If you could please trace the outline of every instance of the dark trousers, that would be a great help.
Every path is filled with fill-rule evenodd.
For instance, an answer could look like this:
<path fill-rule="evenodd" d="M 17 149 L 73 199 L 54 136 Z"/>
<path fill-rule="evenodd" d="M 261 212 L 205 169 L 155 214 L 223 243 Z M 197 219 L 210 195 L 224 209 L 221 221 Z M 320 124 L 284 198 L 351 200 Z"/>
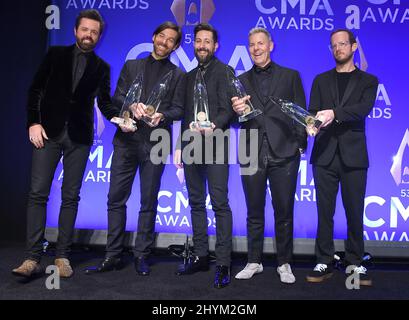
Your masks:
<path fill-rule="evenodd" d="M 140 208 L 138 220 L 137 235 L 133 251 L 135 257 L 148 256 L 155 239 L 154 232 L 158 201 L 157 197 L 159 192 L 164 165 L 155 165 L 150 161 L 149 156 L 145 151 L 141 151 L 141 147 L 137 145 L 128 147 L 114 146 L 114 150 L 111 168 L 111 177 L 108 198 L 108 233 L 106 251 L 106 257 L 118 256 L 122 253 L 124 243 L 126 222 L 126 204 L 130 196 L 134 179 L 138 168 L 140 177 Z"/>
<path fill-rule="evenodd" d="M 291 261 L 293 249 L 293 212 L 298 170 L 300 161 L 300 156 L 298 155 L 290 159 L 278 159 L 274 157 L 269 146 L 265 137 L 259 152 L 259 166 L 255 175 L 242 175 L 242 182 L 246 200 L 247 210 L 248 254 L 248 263 L 260 263 L 262 259 L 264 241 L 265 223 L 265 208 L 267 179 L 269 182 L 273 208 L 274 210 L 276 246 L 278 264 L 281 265 Z"/>
<path fill-rule="evenodd" d="M 90 150 L 90 146 L 75 143 L 71 141 L 65 129 L 64 132 L 56 139 L 45 140 L 45 147 L 40 149 L 33 148 L 31 179 L 31 185 L 28 197 L 27 214 L 27 252 L 28 258 L 39 262 L 41 258 L 41 254 L 43 249 L 42 242 L 44 235 L 46 223 L 46 209 L 51 186 L 57 165 L 62 155 L 64 174 L 62 185 L 61 196 L 62 200 L 59 214 L 58 235 L 56 250 L 56 258 L 68 258 L 78 209 L 78 205 L 80 198 L 79 194 Z"/>
<path fill-rule="evenodd" d="M 228 164 L 196 164 L 186 165 L 185 163 L 184 168 L 189 198 L 189 204 L 191 208 L 191 216 L 193 232 L 194 255 L 199 256 L 207 256 L 209 247 L 208 240 L 208 224 L 206 206 L 206 181 L 207 181 L 212 207 L 215 214 L 216 222 L 216 243 L 215 247 L 216 263 L 218 265 L 230 266 L 231 261 L 232 241 L 232 213 L 229 205 L 228 196 L 228 184 L 229 168 Z"/>
<path fill-rule="evenodd" d="M 367 172 L 367 168 L 349 168 L 345 166 L 337 152 L 332 162 L 327 167 L 313 165 L 313 173 L 317 195 L 318 225 L 315 249 L 318 263 L 328 264 L 332 262 L 335 250 L 334 247 L 333 235 L 334 223 L 333 219 L 336 206 L 336 201 L 339 185 L 341 185 L 341 195 L 346 214 L 348 235 L 345 244 L 346 259 L 350 264 L 360 265 L 364 252 L 363 227 L 363 221 L 364 201 L 366 188 Z"/>

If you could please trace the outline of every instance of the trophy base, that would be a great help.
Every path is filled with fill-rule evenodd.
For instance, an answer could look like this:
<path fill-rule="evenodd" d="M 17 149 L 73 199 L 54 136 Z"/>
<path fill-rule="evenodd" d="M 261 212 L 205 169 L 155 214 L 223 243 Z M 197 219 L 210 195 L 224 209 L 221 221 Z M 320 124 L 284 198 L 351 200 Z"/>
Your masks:
<path fill-rule="evenodd" d="M 322 123 L 323 122 L 319 120 L 315 120 L 314 125 L 314 127 L 318 129 L 321 125 Z"/>
<path fill-rule="evenodd" d="M 195 130 L 196 128 L 196 130 L 212 128 L 212 125 L 210 121 L 195 121 L 197 122 L 192 122 L 190 125 L 190 129 Z"/>
<path fill-rule="evenodd" d="M 321 126 L 322 123 L 323 122 L 318 119 L 314 117 L 310 116 L 307 116 L 305 119 L 305 124 L 303 123 L 304 126 L 309 127 L 313 127 L 317 129 Z"/>
<path fill-rule="evenodd" d="M 262 111 L 258 109 L 254 109 L 248 113 L 245 114 L 239 117 L 239 122 L 245 122 L 250 120 L 256 117 L 261 114 L 262 114 Z"/>
<path fill-rule="evenodd" d="M 129 119 L 125 120 L 126 119 L 118 117 L 114 117 L 109 121 L 115 124 L 126 126 L 131 126 L 129 127 L 137 128 L 136 123 L 133 119 Z"/>

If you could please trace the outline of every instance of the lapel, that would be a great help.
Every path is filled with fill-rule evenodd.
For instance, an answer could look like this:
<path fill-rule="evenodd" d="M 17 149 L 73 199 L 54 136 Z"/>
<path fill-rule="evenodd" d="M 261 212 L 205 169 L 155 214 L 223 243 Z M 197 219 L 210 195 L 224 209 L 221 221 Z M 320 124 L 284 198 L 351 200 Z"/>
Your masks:
<path fill-rule="evenodd" d="M 247 94 L 249 94 L 251 95 L 251 99 L 257 100 L 257 104 L 264 110 L 264 107 L 263 100 L 258 90 L 257 91 L 253 85 L 254 83 L 254 71 L 252 68 L 247 74 L 248 76 L 244 78 L 243 77 L 245 89 L 247 87 L 248 87 Z"/>
<path fill-rule="evenodd" d="M 280 67 L 276 64 L 273 62 L 272 61 L 273 75 L 273 79 L 272 79 L 270 88 L 269 92 L 269 96 L 275 96 L 275 93 L 280 82 L 280 79 L 282 75 L 282 72 L 280 72 Z"/>
<path fill-rule="evenodd" d="M 61 61 L 63 65 L 64 73 L 64 79 L 68 85 L 64 86 L 66 87 L 68 91 L 68 95 L 71 95 L 73 92 L 72 88 L 73 76 L 73 52 L 75 44 L 71 46 L 67 47 L 65 51 Z"/>
<path fill-rule="evenodd" d="M 339 99 L 339 95 L 338 86 L 336 69 L 334 68 L 330 74 L 330 89 L 333 102 L 335 107 L 338 107 L 340 102 Z"/>
<path fill-rule="evenodd" d="M 361 76 L 361 74 L 358 69 L 358 72 L 353 72 L 349 81 L 346 89 L 342 100 L 340 104 L 341 107 L 346 104 L 353 91 L 357 85 Z"/>
<path fill-rule="evenodd" d="M 135 76 L 131 79 L 127 90 L 131 87 L 132 84 L 139 72 L 141 72 L 143 76 L 142 86 L 142 90 L 141 94 L 140 101 L 146 101 L 147 97 L 148 99 L 147 95 L 145 81 L 147 75 L 146 74 L 146 66 L 149 56 L 147 56 L 147 57 L 140 60 L 140 65 L 138 69 L 137 67 L 137 72 L 132 76 Z"/>

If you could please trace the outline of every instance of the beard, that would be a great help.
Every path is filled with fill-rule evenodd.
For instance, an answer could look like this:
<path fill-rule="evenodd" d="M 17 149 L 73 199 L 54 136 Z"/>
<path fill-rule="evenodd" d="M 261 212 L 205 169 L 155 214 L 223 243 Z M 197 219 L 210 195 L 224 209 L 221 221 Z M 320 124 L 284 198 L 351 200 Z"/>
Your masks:
<path fill-rule="evenodd" d="M 208 49 L 201 49 L 199 50 L 195 50 L 195 56 L 199 62 L 199 64 L 205 64 L 210 61 L 214 54 L 214 52 L 212 52 Z M 207 54 L 206 56 L 202 56 L 198 55 L 200 54 L 198 53 L 202 51 L 207 52 Z"/>
<path fill-rule="evenodd" d="M 88 37 L 84 37 L 80 39 L 78 37 L 76 41 L 78 46 L 81 50 L 86 51 L 86 52 L 91 51 L 95 48 L 96 44 L 92 38 Z M 89 42 L 85 42 L 85 40 L 89 40 Z"/>
<path fill-rule="evenodd" d="M 346 56 L 343 58 L 337 58 L 335 54 L 334 58 L 336 62 L 336 64 L 340 65 L 344 65 L 345 64 L 351 60 L 352 60 L 353 56 L 353 53 L 350 53 L 350 54 Z"/>
<path fill-rule="evenodd" d="M 155 55 L 162 58 L 167 57 L 170 53 L 169 49 L 166 45 L 162 44 L 160 45 L 164 48 L 163 49 L 159 49 L 159 45 L 154 44 L 154 51 Z"/>

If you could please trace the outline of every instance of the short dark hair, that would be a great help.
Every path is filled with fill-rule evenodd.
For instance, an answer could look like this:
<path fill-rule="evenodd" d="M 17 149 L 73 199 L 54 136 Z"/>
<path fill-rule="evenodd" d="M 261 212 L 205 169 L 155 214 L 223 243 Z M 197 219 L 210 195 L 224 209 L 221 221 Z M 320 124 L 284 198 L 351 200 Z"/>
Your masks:
<path fill-rule="evenodd" d="M 199 23 L 194 29 L 194 38 L 196 38 L 197 33 L 201 31 L 208 31 L 212 32 L 214 42 L 217 43 L 218 41 L 218 34 L 216 30 L 213 26 L 207 23 Z"/>
<path fill-rule="evenodd" d="M 176 49 L 180 44 L 182 36 L 182 31 L 180 27 L 174 23 L 170 21 L 166 21 L 157 27 L 153 33 L 153 37 L 157 35 L 166 29 L 171 29 L 177 32 L 177 36 L 175 46 Z"/>
<path fill-rule="evenodd" d="M 81 19 L 85 18 L 89 19 L 94 20 L 100 23 L 100 35 L 101 35 L 105 27 L 105 23 L 101 15 L 98 10 L 94 9 L 87 9 L 89 10 L 84 10 L 79 13 L 76 19 L 76 29 L 77 31 L 81 21 Z"/>
<path fill-rule="evenodd" d="M 330 39 L 332 39 L 332 36 L 337 33 L 342 32 L 346 32 L 348 34 L 349 40 L 349 41 L 351 45 L 357 42 L 356 39 L 355 35 L 349 30 L 347 29 L 338 29 L 334 31 L 333 31 L 330 36 Z"/>

